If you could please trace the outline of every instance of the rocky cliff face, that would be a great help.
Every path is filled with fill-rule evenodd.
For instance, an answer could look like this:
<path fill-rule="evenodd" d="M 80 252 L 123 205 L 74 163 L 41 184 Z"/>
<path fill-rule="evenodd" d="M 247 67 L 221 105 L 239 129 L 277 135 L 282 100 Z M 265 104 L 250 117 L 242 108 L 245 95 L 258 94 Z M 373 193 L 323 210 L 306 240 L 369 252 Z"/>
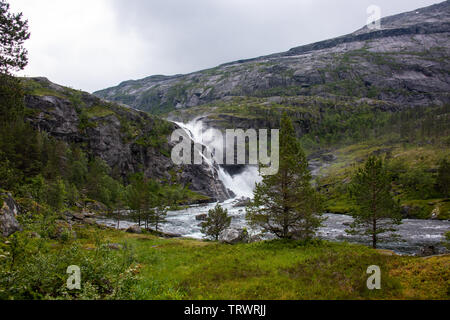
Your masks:
<path fill-rule="evenodd" d="M 0 193 L 0 235 L 4 237 L 8 237 L 18 231 L 22 231 L 22 228 L 16 219 L 19 212 L 18 206 L 10 193 Z"/>
<path fill-rule="evenodd" d="M 36 128 L 47 132 L 51 135 L 68 143 L 80 144 L 90 155 L 101 158 L 112 168 L 119 171 L 124 177 L 130 174 L 143 170 L 147 177 L 158 179 L 170 178 L 170 172 L 176 172 L 178 182 L 190 186 L 191 190 L 196 191 L 213 199 L 222 200 L 230 198 L 229 192 L 217 178 L 217 170 L 206 165 L 190 166 L 175 166 L 170 157 L 173 144 L 169 142 L 170 135 L 178 127 L 174 124 L 148 114 L 122 105 L 106 102 L 92 95 L 56 85 L 44 78 L 24 79 L 26 90 L 27 119 Z"/>
<path fill-rule="evenodd" d="M 268 100 L 274 97 L 294 97 L 301 100 L 309 99 L 309 105 L 320 104 L 324 98 L 343 99 L 350 97 L 357 100 L 366 99 L 391 108 L 406 108 L 419 105 L 442 105 L 450 102 L 450 66 L 449 62 L 450 44 L 450 0 L 436 5 L 383 19 L 381 23 L 382 30 L 370 30 L 366 27 L 351 34 L 337 38 L 291 49 L 287 52 L 225 64 L 213 69 L 177 76 L 153 76 L 141 80 L 125 82 L 115 87 L 96 92 L 97 96 L 113 101 L 125 103 L 139 109 L 158 114 L 206 105 L 212 107 L 216 104 L 239 96 L 264 98 Z"/>

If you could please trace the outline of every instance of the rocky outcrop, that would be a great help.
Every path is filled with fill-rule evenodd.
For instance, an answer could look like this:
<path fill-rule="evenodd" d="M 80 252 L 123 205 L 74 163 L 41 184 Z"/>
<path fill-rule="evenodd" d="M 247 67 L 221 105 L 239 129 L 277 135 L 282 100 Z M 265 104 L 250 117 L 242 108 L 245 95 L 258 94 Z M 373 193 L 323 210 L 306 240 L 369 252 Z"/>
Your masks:
<path fill-rule="evenodd" d="M 127 233 L 136 234 L 142 234 L 142 230 L 141 227 L 140 227 L 136 225 L 137 226 L 132 226 L 127 229 L 126 231 Z"/>
<path fill-rule="evenodd" d="M 176 166 L 170 158 L 172 148 L 175 144 L 169 141 L 171 133 L 179 127 L 172 123 L 126 106 L 110 103 L 89 94 L 58 86 L 43 78 L 27 79 L 27 87 L 37 88 L 40 90 L 28 90 L 25 101 L 27 109 L 27 119 L 34 127 L 68 143 L 74 143 L 80 145 L 92 156 L 102 158 L 112 169 L 121 173 L 125 179 L 128 175 L 144 170 L 146 177 L 160 180 L 171 179 L 171 172 L 177 173 L 177 181 L 193 190 L 211 198 L 211 202 L 217 200 L 221 201 L 230 198 L 229 192 L 218 179 L 217 168 L 211 168 L 206 164 L 193 166 L 189 165 Z"/>
<path fill-rule="evenodd" d="M 139 80 L 125 82 L 115 87 L 96 92 L 97 96 L 110 100 L 126 103 L 136 108 L 156 113 L 187 109 L 220 101 L 229 101 L 230 97 L 242 96 L 251 97 L 266 97 L 271 104 L 282 96 L 311 97 L 320 104 L 322 98 L 332 95 L 357 97 L 363 99 L 370 99 L 383 102 L 391 109 L 404 108 L 419 105 L 438 105 L 450 102 L 450 67 L 449 63 L 450 43 L 448 39 L 450 32 L 450 2 L 446 1 L 437 5 L 382 19 L 382 30 L 370 30 L 366 27 L 348 35 L 292 49 L 286 52 L 247 60 L 241 60 L 222 65 L 212 69 L 174 77 L 154 76 Z"/>
<path fill-rule="evenodd" d="M 221 242 L 224 243 L 228 244 L 249 243 L 250 241 L 250 237 L 248 231 L 245 229 L 226 229 L 221 236 Z"/>
<path fill-rule="evenodd" d="M 0 193 L 0 235 L 4 237 L 8 237 L 16 232 L 22 231 L 22 227 L 18 222 L 16 218 L 19 213 L 19 208 L 17 204 L 10 193 Z"/>

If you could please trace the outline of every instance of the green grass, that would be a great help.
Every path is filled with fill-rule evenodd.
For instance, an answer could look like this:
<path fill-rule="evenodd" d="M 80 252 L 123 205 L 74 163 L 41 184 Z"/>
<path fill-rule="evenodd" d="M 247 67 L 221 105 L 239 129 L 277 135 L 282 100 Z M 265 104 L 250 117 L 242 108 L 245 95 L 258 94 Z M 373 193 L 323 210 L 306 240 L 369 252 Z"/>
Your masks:
<path fill-rule="evenodd" d="M 116 114 L 112 110 L 102 106 L 101 106 L 96 105 L 89 108 L 85 109 L 86 114 L 88 118 L 102 118 Z"/>
<path fill-rule="evenodd" d="M 449 299 L 450 257 L 446 256 L 427 259 L 391 255 L 362 246 L 345 243 L 333 243 L 320 241 L 300 242 L 279 240 L 249 244 L 229 245 L 185 239 L 165 239 L 150 235 L 134 235 L 115 230 L 84 226 L 79 226 L 74 229 L 77 233 L 77 239 L 53 240 L 39 239 L 29 240 L 29 232 L 25 231 L 20 237 L 23 248 L 16 250 L 17 271 L 8 275 L 29 277 L 29 267 L 43 279 L 30 278 L 37 283 L 29 284 L 29 290 L 39 299 L 69 298 L 100 299 L 122 299 L 179 300 L 183 299 L 204 300 L 226 299 L 249 300 L 351 299 Z M 82 285 L 89 287 L 80 293 L 67 292 L 64 287 L 66 277 L 65 270 L 67 263 L 80 264 L 81 269 L 88 272 Z M 365 271 L 372 265 L 379 265 L 382 271 L 382 289 L 373 291 L 367 289 L 366 283 L 368 276 Z M 2 240 L 0 244 L 0 255 L 11 256 L 6 252 L 8 247 Z M 122 250 L 106 250 L 110 243 L 122 244 Z M 20 277 L 12 285 L 25 282 Z M 7 266 L 0 261 L 0 272 Z M 0 280 L 0 294 L 5 291 Z M 48 270 L 48 264 L 54 264 L 55 268 Z"/>

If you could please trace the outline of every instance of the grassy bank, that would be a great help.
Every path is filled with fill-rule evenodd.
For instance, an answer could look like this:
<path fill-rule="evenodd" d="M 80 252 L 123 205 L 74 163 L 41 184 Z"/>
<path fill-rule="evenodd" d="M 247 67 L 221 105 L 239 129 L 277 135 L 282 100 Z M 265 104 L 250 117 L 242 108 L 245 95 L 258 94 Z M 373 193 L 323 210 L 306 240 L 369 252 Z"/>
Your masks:
<path fill-rule="evenodd" d="M 353 204 L 349 197 L 347 187 L 353 175 L 359 166 L 371 155 L 381 156 L 385 158 L 389 171 L 393 178 L 393 189 L 395 193 L 395 197 L 406 211 L 405 215 L 410 218 L 425 219 L 435 218 L 442 220 L 450 220 L 450 199 L 442 197 L 440 193 L 436 191 L 436 178 L 440 161 L 450 157 L 450 152 L 447 146 L 433 144 L 403 143 L 393 142 L 388 139 L 377 139 L 351 145 L 333 150 L 333 154 L 337 157 L 335 161 L 321 170 L 318 184 L 326 199 L 326 210 L 330 212 L 347 214 L 352 210 Z"/>
<path fill-rule="evenodd" d="M 424 258 L 392 256 L 361 246 L 344 243 L 275 241 L 231 246 L 217 243 L 178 239 L 165 239 L 149 235 L 132 235 L 120 231 L 101 229 L 97 227 L 82 225 L 74 228 L 78 239 L 66 238 L 62 241 L 31 237 L 30 231 L 22 232 L 5 243 L 5 239 L 1 240 L 0 265 L 0 296 L 4 299 L 30 298 L 35 299 L 197 299 L 406 299 L 448 299 L 450 292 L 450 256 Z M 67 265 L 80 265 L 82 274 L 82 291 L 68 291 L 65 287 Z M 379 265 L 382 271 L 382 290 L 369 291 L 366 286 L 367 276 L 366 271 L 369 265 Z"/>

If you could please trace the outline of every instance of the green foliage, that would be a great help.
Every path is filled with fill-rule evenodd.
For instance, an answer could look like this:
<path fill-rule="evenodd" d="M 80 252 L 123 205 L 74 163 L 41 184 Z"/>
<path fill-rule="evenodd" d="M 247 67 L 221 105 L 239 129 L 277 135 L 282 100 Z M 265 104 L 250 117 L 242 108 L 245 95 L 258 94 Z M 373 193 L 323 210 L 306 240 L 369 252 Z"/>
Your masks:
<path fill-rule="evenodd" d="M 423 168 L 417 167 L 419 168 L 411 168 L 406 172 L 400 175 L 399 181 L 403 186 L 406 192 L 410 199 L 431 199 L 436 196 L 435 185 L 435 180 L 430 172 L 428 172 Z"/>
<path fill-rule="evenodd" d="M 448 250 L 449 249 L 450 251 L 450 231 L 446 233 L 445 236 L 445 244 Z"/>
<path fill-rule="evenodd" d="M 49 300 L 56 299 L 128 299 L 132 297 L 130 289 L 135 284 L 137 279 L 131 270 L 134 263 L 133 253 L 130 248 L 126 248 L 118 254 L 111 251 L 105 243 L 97 241 L 95 249 L 90 251 L 86 250 L 77 242 L 69 242 L 64 245 L 53 246 L 46 239 L 30 239 L 27 233 L 13 235 L 8 244 L 1 247 L 0 270 L 0 299 L 30 300 L 45 299 Z M 70 264 L 80 266 L 82 277 L 82 286 L 81 290 L 70 291 L 66 288 L 67 268 Z"/>
<path fill-rule="evenodd" d="M 24 42 L 29 39 L 30 35 L 28 31 L 28 21 L 23 19 L 22 13 L 14 14 L 10 12 L 10 5 L 4 0 L 0 0 L 0 29 L 2 30 L 0 38 L 0 74 L 7 74 L 13 71 L 23 70 L 28 62 L 27 51 L 24 47 Z"/>
<path fill-rule="evenodd" d="M 228 214 L 228 210 L 223 209 L 218 203 L 214 209 L 209 210 L 208 215 L 206 221 L 202 225 L 202 233 L 218 242 L 220 236 L 226 229 L 230 227 L 231 222 L 232 218 Z"/>
<path fill-rule="evenodd" d="M 308 239 L 314 236 L 316 230 L 320 227 L 322 220 L 320 216 L 321 208 L 321 198 L 311 185 L 311 175 L 308 169 L 308 162 L 297 138 L 290 118 L 285 114 L 281 121 L 279 170 L 277 174 L 264 176 L 262 183 L 257 184 L 254 194 L 254 199 L 247 208 L 247 218 L 250 224 L 261 227 L 265 230 L 281 238 L 291 238 Z"/>
<path fill-rule="evenodd" d="M 147 230 L 151 225 L 158 231 L 160 224 L 164 223 L 170 199 L 164 196 L 164 188 L 157 182 L 147 178 L 142 174 L 136 174 L 130 177 L 130 184 L 127 188 L 126 195 L 128 205 L 133 212 L 132 216 L 139 225 L 139 227 L 143 221 Z"/>
<path fill-rule="evenodd" d="M 450 162 L 446 159 L 444 159 L 440 162 L 439 166 L 437 178 L 437 183 L 438 191 L 445 197 L 450 197 Z"/>
<path fill-rule="evenodd" d="M 15 123 L 21 121 L 24 115 L 24 105 L 23 101 L 24 97 L 24 93 L 22 88 L 18 79 L 11 76 L 2 74 L 0 72 L 0 121 L 6 124 L 11 123 Z"/>
<path fill-rule="evenodd" d="M 388 172 L 382 160 L 375 157 L 370 157 L 363 167 L 357 170 L 349 187 L 350 195 L 355 202 L 356 209 L 351 213 L 355 220 L 351 227 L 347 232 L 353 234 L 359 234 L 366 237 L 370 236 L 372 241 L 373 248 L 376 248 L 378 243 L 381 239 L 380 235 L 387 233 L 392 237 L 395 235 L 391 234 L 397 230 L 393 226 L 401 223 L 401 218 L 400 211 L 391 193 L 392 186 L 391 185 L 392 179 Z"/>

